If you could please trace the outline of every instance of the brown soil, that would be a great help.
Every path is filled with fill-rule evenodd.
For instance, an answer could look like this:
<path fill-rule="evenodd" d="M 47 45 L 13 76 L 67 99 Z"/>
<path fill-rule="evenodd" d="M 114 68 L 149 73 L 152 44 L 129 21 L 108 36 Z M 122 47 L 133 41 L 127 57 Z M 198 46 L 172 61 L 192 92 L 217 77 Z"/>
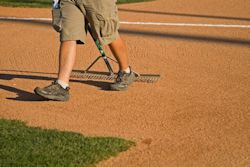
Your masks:
<path fill-rule="evenodd" d="M 33 89 L 37 86 L 44 86 L 50 83 L 55 77 L 58 61 L 57 57 L 59 42 L 58 34 L 54 32 L 48 23 L 38 22 L 17 22 L 0 20 L 0 118 L 23 120 L 33 126 L 79 132 L 85 135 L 98 136 L 116 136 L 136 141 L 137 146 L 118 156 L 97 164 L 101 167 L 155 167 L 178 166 L 238 166 L 250 166 L 249 120 L 250 100 L 249 96 L 250 70 L 250 30 L 235 28 L 177 27 L 127 25 L 121 25 L 121 35 L 126 42 L 133 68 L 140 73 L 160 74 L 161 78 L 157 84 L 134 83 L 127 92 L 111 92 L 106 90 L 109 83 L 104 81 L 71 80 L 71 100 L 67 103 L 48 101 L 39 101 L 39 97 L 33 94 Z M 226 2 L 222 0 L 205 0 L 201 1 L 193 0 L 186 1 L 180 0 L 160 0 L 152 2 L 124 5 L 119 6 L 121 20 L 125 21 L 176 22 L 234 24 L 250 24 L 250 16 L 249 12 L 250 0 L 231 0 Z M 0 16 L 35 17 L 50 17 L 50 9 L 11 8 L 0 7 Z M 74 69 L 83 69 L 99 54 L 89 37 L 87 45 L 78 47 L 78 55 Z M 102 71 L 106 70 L 101 61 L 94 68 Z"/>

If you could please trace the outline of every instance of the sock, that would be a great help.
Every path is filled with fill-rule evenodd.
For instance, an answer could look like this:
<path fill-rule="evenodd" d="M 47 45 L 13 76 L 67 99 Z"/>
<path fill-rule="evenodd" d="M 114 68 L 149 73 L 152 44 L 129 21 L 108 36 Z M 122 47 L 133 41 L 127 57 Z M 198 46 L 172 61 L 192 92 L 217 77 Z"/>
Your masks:
<path fill-rule="evenodd" d="M 129 73 L 131 72 L 130 67 L 128 67 L 124 70 L 123 71 L 128 74 Z"/>
<path fill-rule="evenodd" d="M 62 86 L 62 88 L 67 89 L 65 88 L 69 87 L 69 84 L 65 83 L 65 82 L 58 79 L 57 82 L 58 84 Z"/>

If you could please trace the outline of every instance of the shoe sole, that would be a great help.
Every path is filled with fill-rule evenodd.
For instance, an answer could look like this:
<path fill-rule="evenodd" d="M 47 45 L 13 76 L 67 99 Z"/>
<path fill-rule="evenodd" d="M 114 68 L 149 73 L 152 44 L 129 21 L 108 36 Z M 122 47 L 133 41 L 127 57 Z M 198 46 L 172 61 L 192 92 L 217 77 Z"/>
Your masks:
<path fill-rule="evenodd" d="M 116 88 L 110 87 L 110 90 L 115 91 L 124 91 L 128 90 L 128 87 L 124 88 Z"/>
<path fill-rule="evenodd" d="M 56 96 L 43 94 L 43 93 L 39 91 L 39 88 L 35 88 L 34 92 L 36 92 L 34 93 L 42 97 L 50 100 L 59 101 L 68 101 L 69 99 L 69 97 L 66 98 L 61 96 L 60 98 L 60 96 Z"/>
<path fill-rule="evenodd" d="M 134 77 L 127 85 L 127 87 L 122 87 L 124 88 L 118 87 L 113 87 L 111 83 L 110 87 L 110 90 L 117 91 L 124 91 L 128 90 L 128 87 L 134 82 L 136 78 Z"/>

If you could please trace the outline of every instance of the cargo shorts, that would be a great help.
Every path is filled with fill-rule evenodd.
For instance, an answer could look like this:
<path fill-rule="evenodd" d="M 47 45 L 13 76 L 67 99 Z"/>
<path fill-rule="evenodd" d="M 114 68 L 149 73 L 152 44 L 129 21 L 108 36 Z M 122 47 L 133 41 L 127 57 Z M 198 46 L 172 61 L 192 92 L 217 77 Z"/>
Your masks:
<path fill-rule="evenodd" d="M 60 0 L 61 22 L 62 27 L 60 31 L 60 41 L 76 40 L 78 44 L 79 43 L 86 43 L 86 37 L 87 33 L 86 24 L 90 22 L 92 32 L 94 37 L 94 39 L 98 39 L 102 45 L 106 45 L 110 43 L 119 37 L 118 28 L 119 30 L 119 24 L 118 11 L 116 3 L 117 0 Z"/>

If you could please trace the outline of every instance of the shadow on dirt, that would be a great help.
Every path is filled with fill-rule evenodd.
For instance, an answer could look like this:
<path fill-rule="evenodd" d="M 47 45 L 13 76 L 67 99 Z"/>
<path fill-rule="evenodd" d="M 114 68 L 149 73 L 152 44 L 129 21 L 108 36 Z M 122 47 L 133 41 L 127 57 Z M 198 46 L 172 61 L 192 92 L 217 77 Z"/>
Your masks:
<path fill-rule="evenodd" d="M 231 38 L 223 37 L 217 37 L 201 35 L 187 34 L 171 33 L 153 32 L 152 30 L 151 32 L 147 31 L 141 31 L 129 30 L 121 29 L 120 32 L 126 34 L 132 35 L 134 36 L 136 35 L 157 37 L 159 38 L 163 38 L 176 39 L 184 41 L 200 42 L 209 43 L 214 43 L 226 45 L 232 44 L 233 45 L 238 45 L 245 46 L 249 47 L 250 43 L 250 40 L 240 39 Z"/>
<path fill-rule="evenodd" d="M 228 37 L 208 36 L 204 35 L 188 34 L 172 33 L 152 31 L 130 30 L 122 28 L 118 31 L 122 34 L 124 34 L 136 36 L 145 36 L 157 38 L 169 39 L 173 39 L 190 42 L 198 42 L 211 43 L 215 43 L 225 45 L 232 45 L 245 46 L 249 47 L 250 43 L 250 41 L 247 37 L 247 39 L 236 38 Z M 52 27 L 51 24 L 52 23 L 47 21 L 27 20 L 10 20 L 0 19 L 1 21 L 8 22 L 12 22 L 19 23 L 24 24 L 22 23 L 33 25 L 41 26 L 45 26 Z"/>
<path fill-rule="evenodd" d="M 33 93 L 32 93 L 19 89 L 9 86 L 3 85 L 0 84 L 0 89 L 1 89 L 11 92 L 16 93 L 17 97 L 15 98 L 8 98 L 8 97 L 5 99 L 20 101 L 43 101 L 47 100 L 43 98 Z"/>
<path fill-rule="evenodd" d="M 223 16 L 204 15 L 196 14 L 179 13 L 169 12 L 152 11 L 140 10 L 131 9 L 119 8 L 119 11 L 128 12 L 138 13 L 149 14 L 167 15 L 172 16 L 190 17 L 205 18 L 212 19 L 216 19 L 231 20 L 246 21 L 250 21 L 250 18 L 235 17 Z"/>
<path fill-rule="evenodd" d="M 41 101 L 45 100 L 45 99 L 38 96 L 33 93 L 29 92 L 13 87 L 4 85 L 0 85 L 0 89 L 1 89 L 12 92 L 17 94 L 17 97 L 15 98 L 5 98 L 7 99 L 21 101 Z M 0 74 L 0 79 L 4 80 L 21 79 L 43 80 L 52 81 L 56 79 L 57 78 L 52 77 L 42 76 L 31 75 L 17 74 Z M 109 87 L 110 83 L 108 82 L 101 81 L 85 80 L 76 80 L 72 79 L 74 80 L 70 80 L 70 82 L 74 82 L 81 83 L 93 86 L 100 88 L 100 90 L 109 91 Z M 40 73 L 43 74 L 47 74 L 45 73 Z M 41 72 L 36 72 L 39 73 Z M 11 71 L 10 69 L 9 71 Z M 30 73 L 32 73 L 31 71 Z M 35 71 L 34 73 L 36 73 Z"/>

